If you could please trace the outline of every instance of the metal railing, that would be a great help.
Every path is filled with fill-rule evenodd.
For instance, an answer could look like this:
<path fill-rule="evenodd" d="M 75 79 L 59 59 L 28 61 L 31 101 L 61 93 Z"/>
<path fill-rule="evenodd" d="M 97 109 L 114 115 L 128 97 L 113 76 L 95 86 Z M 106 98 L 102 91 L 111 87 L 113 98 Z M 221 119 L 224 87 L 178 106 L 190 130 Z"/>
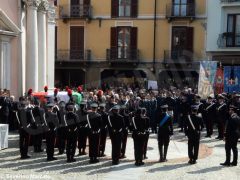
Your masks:
<path fill-rule="evenodd" d="M 59 17 L 63 19 L 70 18 L 90 18 L 91 16 L 91 6 L 89 5 L 67 5 L 63 6 L 60 6 L 59 11 Z"/>
<path fill-rule="evenodd" d="M 179 4 L 169 3 L 168 5 L 167 3 L 166 10 L 166 17 L 169 18 L 181 18 L 188 17 L 192 18 L 195 17 L 195 3 Z"/>
<path fill-rule="evenodd" d="M 186 50 L 165 50 L 164 53 L 164 63 L 184 63 L 193 61 L 193 52 Z"/>
<path fill-rule="evenodd" d="M 57 50 L 56 55 L 55 53 L 56 58 L 55 56 L 56 61 L 87 61 L 91 60 L 91 50 Z"/>
<path fill-rule="evenodd" d="M 108 61 L 117 62 L 139 62 L 139 50 L 137 49 L 131 49 L 117 48 L 119 49 L 116 48 L 112 49 L 107 49 L 106 54 L 107 52 L 107 59 Z"/>
<path fill-rule="evenodd" d="M 240 36 L 239 32 L 238 34 L 227 32 L 220 34 L 217 42 L 219 48 L 232 47 L 240 47 Z"/>
<path fill-rule="evenodd" d="M 219 0 L 223 3 L 229 3 L 236 2 L 240 2 L 240 0 Z"/>

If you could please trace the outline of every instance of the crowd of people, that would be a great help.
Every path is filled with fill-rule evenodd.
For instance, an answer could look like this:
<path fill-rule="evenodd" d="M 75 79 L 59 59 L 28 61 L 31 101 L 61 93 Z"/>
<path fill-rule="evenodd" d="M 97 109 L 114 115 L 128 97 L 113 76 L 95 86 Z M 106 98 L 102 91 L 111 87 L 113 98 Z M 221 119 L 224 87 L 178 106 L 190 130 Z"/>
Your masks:
<path fill-rule="evenodd" d="M 33 96 L 31 90 L 23 97 L 19 98 L 19 101 L 14 101 L 14 97 L 8 97 L 4 96 L 0 97 L 0 123 L 8 123 L 11 129 L 15 129 L 17 124 L 20 136 L 20 153 L 22 159 L 31 158 L 28 154 L 28 147 L 33 144 L 35 153 L 43 152 L 42 145 L 43 138 L 46 138 L 46 152 L 48 161 L 56 160 L 54 153 L 54 148 L 57 147 L 60 155 L 66 153 L 68 163 L 76 161 L 74 158 L 77 148 L 80 156 L 87 154 L 86 149 L 88 141 L 90 163 L 99 163 L 99 157 L 105 156 L 106 139 L 109 135 L 112 145 L 112 165 L 119 164 L 119 159 L 126 158 L 125 154 L 127 143 L 127 138 L 131 133 L 134 143 L 135 166 L 140 166 L 144 164 L 143 160 L 147 158 L 147 150 L 149 134 L 153 132 L 157 134 L 160 162 L 166 162 L 168 149 L 170 138 L 174 132 L 174 124 L 178 125 L 179 131 L 185 134 L 188 138 L 188 149 L 189 163 L 193 164 L 197 163 L 201 132 L 206 126 L 206 138 L 211 138 L 215 125 L 217 125 L 218 135 L 215 139 L 225 140 L 226 161 L 220 165 L 229 166 L 236 166 L 238 157 L 237 143 L 240 133 L 239 129 L 240 123 L 239 113 L 240 105 L 240 95 L 236 93 L 230 94 L 223 93 L 215 96 L 211 95 L 203 100 L 193 89 L 187 88 L 181 90 L 173 87 L 169 89 L 159 89 L 158 91 L 142 89 L 138 88 L 132 89 L 128 87 L 106 87 L 102 89 L 83 90 L 80 86 L 76 90 L 82 97 L 80 103 L 76 103 L 72 95 L 72 89 L 66 88 L 69 98 L 69 102 L 60 101 L 58 95 L 58 90 L 54 89 L 54 97 L 46 97 L 44 101 Z M 231 149 L 233 152 L 233 160 L 231 163 Z"/>

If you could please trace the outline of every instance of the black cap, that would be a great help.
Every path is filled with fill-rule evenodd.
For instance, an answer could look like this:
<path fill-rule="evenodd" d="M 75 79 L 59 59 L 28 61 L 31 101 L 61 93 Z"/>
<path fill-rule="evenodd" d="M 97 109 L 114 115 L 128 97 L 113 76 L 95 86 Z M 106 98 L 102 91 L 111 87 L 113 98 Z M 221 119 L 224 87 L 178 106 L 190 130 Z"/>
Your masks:
<path fill-rule="evenodd" d="M 98 108 L 98 104 L 97 103 L 93 103 L 89 106 L 91 106 L 91 108 Z"/>
<path fill-rule="evenodd" d="M 116 105 L 112 107 L 112 110 L 119 110 L 120 108 L 120 106 L 118 105 Z"/>
<path fill-rule="evenodd" d="M 52 103 L 48 103 L 47 106 L 47 108 L 51 108 L 55 105 Z"/>
<path fill-rule="evenodd" d="M 107 105 L 105 103 L 101 103 L 102 104 L 98 104 L 100 105 L 98 106 L 103 108 Z"/>
<path fill-rule="evenodd" d="M 164 105 L 162 105 L 161 108 L 164 109 L 168 108 L 168 105 L 166 104 Z"/>
<path fill-rule="evenodd" d="M 199 108 L 199 106 L 197 105 L 192 105 L 191 108 L 193 110 L 198 110 Z"/>
<path fill-rule="evenodd" d="M 199 94 L 195 94 L 195 96 L 196 98 L 201 99 L 201 96 Z"/>
<path fill-rule="evenodd" d="M 87 103 L 88 102 L 84 100 L 80 102 L 80 105 L 86 105 Z"/>
<path fill-rule="evenodd" d="M 235 112 L 238 108 L 237 107 L 231 104 L 229 107 L 229 109 L 233 109 Z"/>
<path fill-rule="evenodd" d="M 121 105 L 120 109 L 121 108 L 122 109 L 126 109 L 128 107 L 125 105 Z"/>
<path fill-rule="evenodd" d="M 226 97 L 221 94 L 219 94 L 218 97 L 218 99 L 226 99 L 224 98 Z"/>

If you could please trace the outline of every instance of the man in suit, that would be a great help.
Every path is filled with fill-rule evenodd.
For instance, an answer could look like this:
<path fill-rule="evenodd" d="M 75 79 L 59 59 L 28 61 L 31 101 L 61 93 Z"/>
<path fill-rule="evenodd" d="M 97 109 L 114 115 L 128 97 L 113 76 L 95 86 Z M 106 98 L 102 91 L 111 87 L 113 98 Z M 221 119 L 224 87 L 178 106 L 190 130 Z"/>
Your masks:
<path fill-rule="evenodd" d="M 185 123 L 185 129 L 184 127 L 185 134 L 188 138 L 188 148 L 189 164 L 196 164 L 198 157 L 199 147 L 200 139 L 200 135 L 203 128 L 204 127 L 202 118 L 199 116 L 198 115 L 198 108 L 200 108 L 196 105 L 192 105 L 194 106 L 191 106 L 191 113 L 188 117 L 187 121 Z"/>
<path fill-rule="evenodd" d="M 230 116 L 226 123 L 225 129 L 225 144 L 226 158 L 226 162 L 219 164 L 225 166 L 231 166 L 229 165 L 236 166 L 237 166 L 238 160 L 238 152 L 237 145 L 240 133 L 239 129 L 240 125 L 240 118 L 237 114 L 237 107 L 233 106 L 235 105 L 230 105 L 229 110 L 229 114 Z M 233 160 L 234 161 L 230 162 L 231 158 L 231 149 L 233 152 Z"/>

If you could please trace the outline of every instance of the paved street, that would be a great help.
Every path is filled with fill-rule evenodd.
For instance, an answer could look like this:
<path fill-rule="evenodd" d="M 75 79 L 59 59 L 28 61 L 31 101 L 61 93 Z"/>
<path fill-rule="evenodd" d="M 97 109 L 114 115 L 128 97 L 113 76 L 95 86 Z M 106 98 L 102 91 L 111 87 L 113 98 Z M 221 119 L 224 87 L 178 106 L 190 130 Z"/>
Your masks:
<path fill-rule="evenodd" d="M 186 138 L 181 134 L 176 131 L 169 147 L 168 159 L 168 163 L 158 163 L 159 156 L 158 152 L 156 136 L 152 134 L 149 140 L 148 153 L 148 159 L 143 167 L 135 167 L 134 163 L 133 142 L 131 137 L 128 139 L 126 159 L 122 160 L 118 166 L 111 166 L 111 161 L 110 157 L 111 153 L 111 144 L 109 140 L 107 143 L 107 149 L 106 151 L 107 157 L 101 158 L 100 163 L 92 165 L 89 164 L 88 156 L 76 156 L 77 162 L 70 164 L 66 164 L 66 155 L 56 156 L 59 160 L 52 162 L 47 162 L 45 152 L 38 154 L 32 152 L 32 148 L 30 148 L 30 154 L 33 158 L 26 160 L 20 160 L 19 156 L 18 141 L 18 134 L 11 134 L 9 138 L 9 149 L 7 149 L 0 151 L 0 179 L 57 179 L 72 180 L 76 179 L 85 180 L 118 180 L 144 180 L 171 179 L 225 179 L 234 179 L 240 179 L 240 166 L 227 168 L 221 166 L 218 164 L 225 161 L 224 141 L 216 141 L 214 138 L 210 139 L 202 138 L 200 150 L 200 158 L 196 165 L 187 165 L 187 145 Z M 204 137 L 205 133 L 201 135 Z"/>

